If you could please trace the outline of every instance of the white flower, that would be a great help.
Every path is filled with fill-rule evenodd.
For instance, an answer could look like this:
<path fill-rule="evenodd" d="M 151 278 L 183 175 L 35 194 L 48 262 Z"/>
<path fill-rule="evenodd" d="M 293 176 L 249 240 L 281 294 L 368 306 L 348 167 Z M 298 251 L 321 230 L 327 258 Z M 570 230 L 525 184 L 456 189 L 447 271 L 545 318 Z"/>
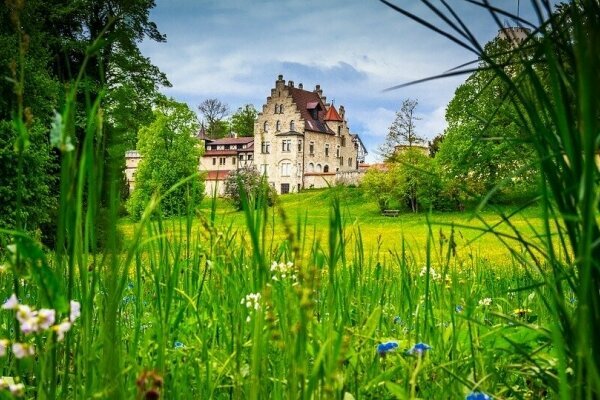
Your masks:
<path fill-rule="evenodd" d="M 439 280 L 441 277 L 441 275 L 437 273 L 433 267 L 429 267 L 429 275 L 432 280 Z M 420 276 L 422 277 L 426 275 L 427 275 L 427 266 L 423 266 L 420 272 Z"/>
<path fill-rule="evenodd" d="M 7 351 L 7 349 L 10 343 L 9 340 L 5 339 L 0 339 L 0 357 L 4 357 L 6 355 Z"/>
<path fill-rule="evenodd" d="M 16 317 L 20 324 L 20 328 L 23 333 L 26 334 L 39 331 L 40 326 L 39 325 L 38 312 L 32 309 L 26 305 L 18 305 L 17 308 Z"/>
<path fill-rule="evenodd" d="M 75 320 L 79 318 L 81 313 L 81 304 L 75 300 L 71 300 L 70 303 L 70 315 L 69 319 L 71 323 L 75 322 Z"/>
<path fill-rule="evenodd" d="M 71 329 L 72 325 L 72 324 L 69 320 L 65 320 L 59 324 L 52 327 L 52 329 L 56 332 L 58 341 L 62 341 L 64 338 L 65 333 L 69 331 Z"/>
<path fill-rule="evenodd" d="M 488 297 L 488 298 L 481 299 L 479 302 L 479 305 L 486 306 L 488 306 L 492 304 L 492 299 Z"/>
<path fill-rule="evenodd" d="M 20 383 L 15 384 L 9 385 L 9 390 L 13 396 L 17 397 L 21 397 L 23 396 L 25 391 L 25 387 L 24 384 Z"/>
<path fill-rule="evenodd" d="M 274 261 L 271 266 L 270 271 L 274 273 L 271 280 L 277 281 L 281 279 L 285 279 L 289 276 L 291 276 L 291 279 L 295 280 L 297 276 L 293 273 L 294 271 L 294 265 L 292 262 L 282 263 L 278 263 Z"/>
<path fill-rule="evenodd" d="M 247 295 L 246 295 L 244 299 L 242 299 L 241 304 L 245 304 L 247 308 L 256 310 L 260 309 L 260 302 L 261 294 L 259 293 L 251 293 Z"/>
<path fill-rule="evenodd" d="M 12 351 L 17 359 L 20 359 L 29 356 L 33 356 L 35 353 L 35 349 L 33 345 L 31 345 L 23 343 L 14 343 L 12 346 Z"/>
<path fill-rule="evenodd" d="M 13 293 L 10 298 L 6 300 L 6 302 L 2 305 L 2 309 L 16 309 L 19 304 L 16 295 Z"/>
<path fill-rule="evenodd" d="M 45 330 L 50 328 L 55 322 L 55 318 L 56 314 L 55 310 L 51 309 L 41 309 L 38 313 L 38 323 L 41 328 Z"/>

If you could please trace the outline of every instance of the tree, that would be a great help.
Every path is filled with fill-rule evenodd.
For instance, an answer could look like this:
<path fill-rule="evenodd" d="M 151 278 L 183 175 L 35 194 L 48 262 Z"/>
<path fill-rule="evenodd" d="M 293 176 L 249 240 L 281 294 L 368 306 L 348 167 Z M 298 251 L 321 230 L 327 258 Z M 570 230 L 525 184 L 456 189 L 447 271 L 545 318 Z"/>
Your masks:
<path fill-rule="evenodd" d="M 395 184 L 391 191 L 401 204 L 405 204 L 412 212 L 417 212 L 421 209 L 435 208 L 437 204 L 438 194 L 441 188 L 441 184 L 440 175 L 436 167 L 435 161 L 418 149 L 409 148 L 402 152 L 395 155 L 389 173 L 394 175 L 394 180 Z"/>
<path fill-rule="evenodd" d="M 187 105 L 170 100 L 164 100 L 154 111 L 154 121 L 139 130 L 137 148 L 143 158 L 138 167 L 136 177 L 136 185 L 131 197 L 128 202 L 128 210 L 135 219 L 139 218 L 153 194 L 163 195 L 176 184 L 190 177 L 194 176 L 162 199 L 160 208 L 162 215 L 167 216 L 185 214 L 198 205 L 203 197 L 204 185 L 198 170 L 199 159 L 201 152 L 198 141 L 192 136 L 197 132 L 199 125 L 195 114 Z"/>
<path fill-rule="evenodd" d="M 361 181 L 361 187 L 366 194 L 375 200 L 380 211 L 383 211 L 389 208 L 394 196 L 392 192 L 395 186 L 394 175 L 383 169 L 375 168 L 369 168 Z"/>
<path fill-rule="evenodd" d="M 253 105 L 248 104 L 242 107 L 241 107 L 232 115 L 231 119 L 230 124 L 232 131 L 236 133 L 240 136 L 253 136 L 254 132 L 254 124 L 256 120 L 257 116 L 257 112 Z"/>
<path fill-rule="evenodd" d="M 387 158 L 392 157 L 399 145 L 405 145 L 412 147 L 413 145 L 423 143 L 424 139 L 417 135 L 415 124 L 416 121 L 421 120 L 415 115 L 415 110 L 418 104 L 418 100 L 409 99 L 405 99 L 402 103 L 400 110 L 396 114 L 395 119 L 390 127 L 384 143 L 380 148 L 381 153 Z"/>
<path fill-rule="evenodd" d="M 503 81 L 485 66 L 482 61 L 481 69 L 470 75 L 464 84 L 459 87 L 447 108 L 446 119 L 448 126 L 445 132 L 445 138 L 440 147 L 437 157 L 449 181 L 453 181 L 462 185 L 461 189 L 474 199 L 493 191 L 497 192 L 494 198 L 499 199 L 503 196 L 511 196 L 530 193 L 535 186 L 537 173 L 535 152 L 524 130 L 519 124 L 519 112 L 509 98 L 510 90 Z M 502 54 L 507 57 L 509 42 L 498 39 L 486 45 L 485 50 L 488 54 Z M 510 65 L 512 74 L 518 74 L 518 65 Z M 500 55 L 495 62 L 500 64 L 506 61 Z"/>
<path fill-rule="evenodd" d="M 441 145 L 445 137 L 446 136 L 442 133 L 437 135 L 433 138 L 433 140 L 428 142 L 429 156 L 433 158 L 435 157 L 438 152 Z"/>
<path fill-rule="evenodd" d="M 244 203 L 243 198 L 245 197 L 250 207 L 258 207 L 266 202 L 267 205 L 271 206 L 275 203 L 276 194 L 275 190 L 269 185 L 264 176 L 262 176 L 254 166 L 245 166 L 231 172 L 225 182 L 225 187 L 224 191 L 226 196 L 230 199 L 233 205 L 238 210 L 242 210 Z"/>
<path fill-rule="evenodd" d="M 202 114 L 206 123 L 206 133 L 211 138 L 215 138 L 222 137 L 223 131 L 221 122 L 228 113 L 228 105 L 215 98 L 211 98 L 203 101 L 198 107 L 198 109 Z"/>

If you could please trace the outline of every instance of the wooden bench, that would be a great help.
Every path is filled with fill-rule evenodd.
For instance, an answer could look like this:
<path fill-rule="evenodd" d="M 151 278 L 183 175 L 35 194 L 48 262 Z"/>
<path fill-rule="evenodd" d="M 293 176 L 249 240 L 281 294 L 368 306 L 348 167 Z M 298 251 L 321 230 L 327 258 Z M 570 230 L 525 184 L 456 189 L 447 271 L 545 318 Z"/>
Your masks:
<path fill-rule="evenodd" d="M 397 217 L 399 214 L 400 210 L 383 210 L 382 213 L 382 215 L 392 217 Z"/>

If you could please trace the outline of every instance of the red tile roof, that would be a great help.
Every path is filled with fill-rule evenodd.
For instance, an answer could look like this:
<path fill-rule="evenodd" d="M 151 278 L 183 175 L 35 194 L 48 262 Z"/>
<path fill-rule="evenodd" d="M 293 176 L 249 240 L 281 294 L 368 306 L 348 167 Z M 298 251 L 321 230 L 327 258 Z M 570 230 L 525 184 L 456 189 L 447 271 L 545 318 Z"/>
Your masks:
<path fill-rule="evenodd" d="M 206 150 L 203 156 L 207 157 L 208 156 L 219 156 L 236 155 L 238 154 L 238 150 Z M 243 149 L 246 150 L 248 149 Z"/>
<path fill-rule="evenodd" d="M 216 139 L 211 141 L 210 145 L 218 145 L 237 144 L 244 144 L 253 143 L 254 139 L 254 137 L 239 137 L 237 138 L 226 138 Z"/>
<path fill-rule="evenodd" d="M 336 107 L 332 104 L 325 115 L 324 118 L 325 121 L 334 121 L 343 122 L 343 120 L 335 108 Z"/>
<path fill-rule="evenodd" d="M 308 91 L 302 89 L 286 86 L 287 89 L 290 93 L 294 102 L 298 108 L 302 117 L 305 121 L 305 129 L 332 134 L 335 133 L 329 129 L 325 123 L 324 117 L 325 115 L 325 107 L 320 97 L 317 93 Z M 317 118 L 314 119 L 308 109 L 314 109 L 317 108 Z"/>
<path fill-rule="evenodd" d="M 224 180 L 229 176 L 230 171 L 226 171 L 219 170 L 215 171 L 208 171 L 205 180 L 209 181 Z"/>

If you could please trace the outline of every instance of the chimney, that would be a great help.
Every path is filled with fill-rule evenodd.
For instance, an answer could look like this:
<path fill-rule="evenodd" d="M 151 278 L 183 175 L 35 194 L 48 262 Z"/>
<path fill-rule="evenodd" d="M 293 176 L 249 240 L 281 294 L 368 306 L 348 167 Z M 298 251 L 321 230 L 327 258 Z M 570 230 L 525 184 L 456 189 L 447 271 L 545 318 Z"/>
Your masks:
<path fill-rule="evenodd" d="M 292 88 L 294 88 L 294 82 L 291 80 L 288 81 L 288 86 Z"/>
<path fill-rule="evenodd" d="M 315 88 L 314 92 L 318 94 L 320 98 L 322 96 L 322 92 L 321 88 L 319 84 L 317 84 Z"/>
<path fill-rule="evenodd" d="M 321 99 L 323 102 L 324 103 L 326 103 L 326 96 L 322 96 Z"/>
<path fill-rule="evenodd" d="M 303 89 L 303 84 L 301 83 L 299 83 L 298 87 L 299 89 Z"/>
<path fill-rule="evenodd" d="M 276 80 L 280 81 L 283 81 L 283 76 L 281 73 L 279 76 L 278 74 L 278 79 Z"/>
<path fill-rule="evenodd" d="M 343 119 L 344 119 L 345 111 L 344 107 L 345 106 L 341 105 L 339 107 L 339 113 L 342 118 Z"/>

